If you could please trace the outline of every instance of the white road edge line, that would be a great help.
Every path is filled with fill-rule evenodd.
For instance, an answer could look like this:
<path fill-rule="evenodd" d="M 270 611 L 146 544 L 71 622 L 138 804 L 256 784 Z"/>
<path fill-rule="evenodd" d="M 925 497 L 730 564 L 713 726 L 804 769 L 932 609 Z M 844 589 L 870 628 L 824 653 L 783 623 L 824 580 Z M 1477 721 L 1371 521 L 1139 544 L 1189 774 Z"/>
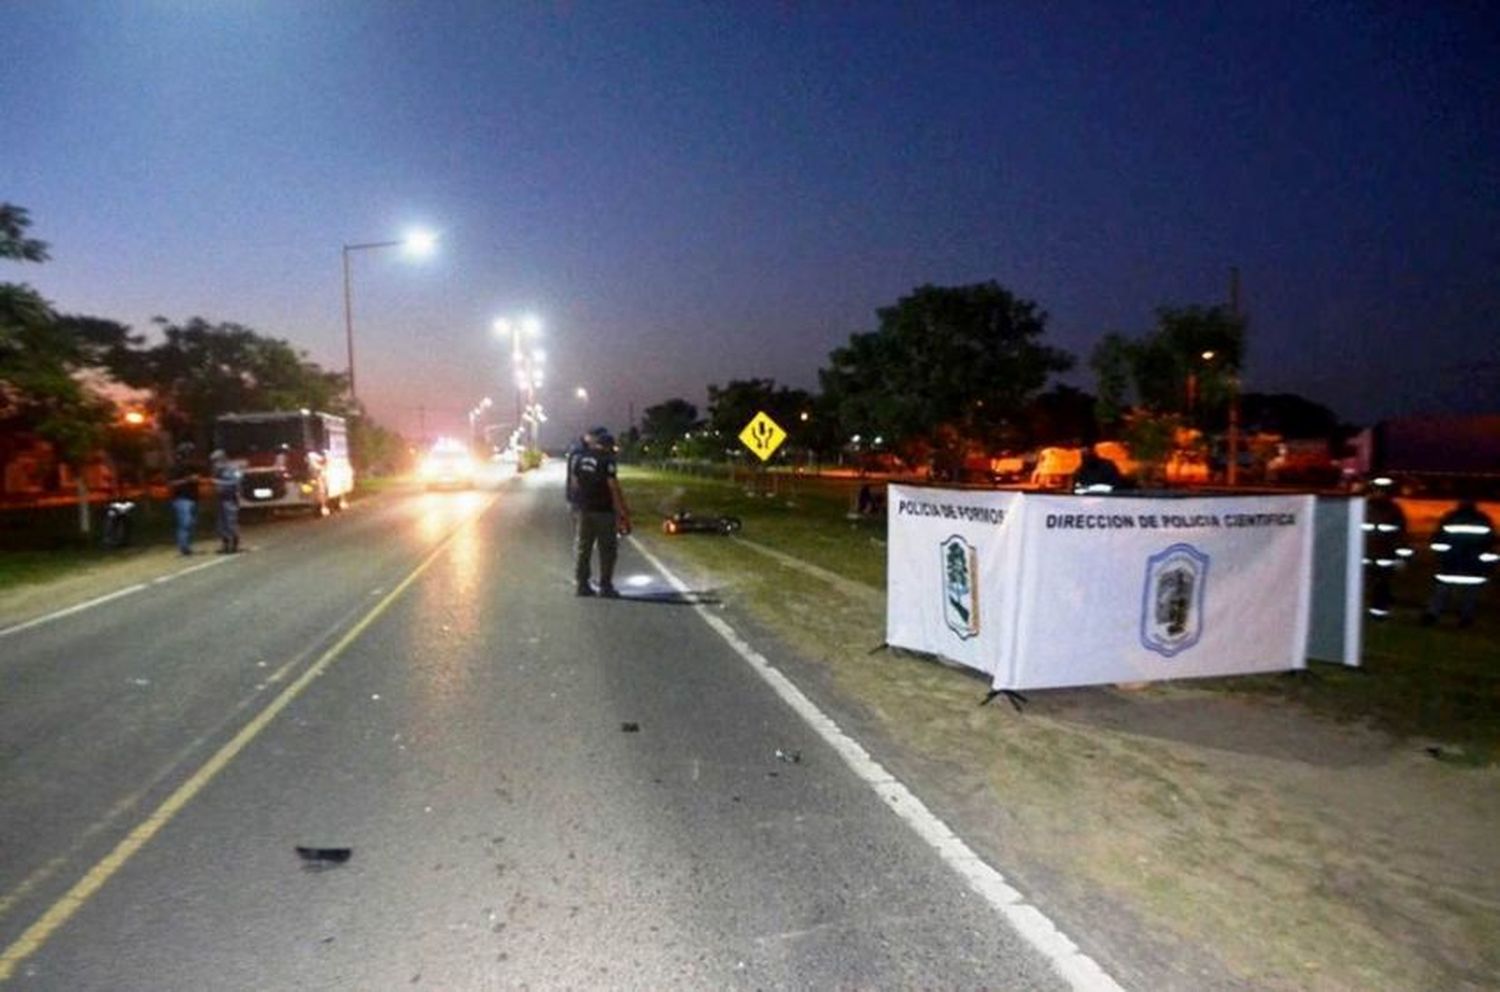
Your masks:
<path fill-rule="evenodd" d="M 146 589 L 153 585 L 158 585 L 213 566 L 222 564 L 231 559 L 227 556 L 209 561 L 163 576 L 156 577 L 148 582 L 137 583 L 98 597 L 4 628 L 0 628 L 0 639 L 7 636 L 66 617 Z"/>
<path fill-rule="evenodd" d="M 717 633 L 843 758 L 847 765 L 883 799 L 888 807 L 911 827 L 982 898 L 998 911 L 1019 935 L 1045 958 L 1074 992 L 1124 992 L 1123 987 L 1071 941 L 1044 913 L 1025 902 L 1022 894 L 1007 883 L 1002 874 L 987 864 L 913 793 L 879 764 L 860 744 L 846 734 L 789 679 L 743 639 L 725 620 L 709 611 L 705 604 L 693 603 L 694 610 Z M 689 594 L 691 590 L 636 538 L 630 542 L 680 593 Z"/>

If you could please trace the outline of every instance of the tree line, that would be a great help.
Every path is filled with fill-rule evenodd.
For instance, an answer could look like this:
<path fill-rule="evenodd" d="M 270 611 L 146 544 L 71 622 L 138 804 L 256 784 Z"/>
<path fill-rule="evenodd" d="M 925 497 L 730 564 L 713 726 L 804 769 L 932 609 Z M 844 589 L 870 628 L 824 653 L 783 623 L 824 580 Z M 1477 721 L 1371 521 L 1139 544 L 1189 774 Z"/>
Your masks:
<path fill-rule="evenodd" d="M 1045 342 L 1048 314 L 1037 305 L 992 281 L 955 287 L 923 286 L 878 312 L 876 329 L 854 334 L 827 357 L 816 395 L 759 378 L 709 386 L 707 416 L 700 418 L 694 405 L 679 397 L 645 408 L 641 426 L 625 437 L 626 454 L 646 458 L 721 458 L 737 456 L 736 436 L 757 410 L 764 410 L 789 433 L 785 458 L 888 455 L 949 477 L 958 477 L 969 452 L 1018 452 L 1043 446 L 1091 444 L 1104 439 L 1124 439 L 1142 462 L 1163 459 L 1186 427 L 1207 434 L 1224 429 L 1231 397 L 1245 415 L 1245 426 L 1293 437 L 1332 437 L 1341 429 L 1336 416 L 1324 406 L 1295 396 L 1240 393 L 1239 379 L 1246 347 L 1246 320 L 1224 306 L 1168 306 L 1158 309 L 1152 327 L 1136 335 L 1106 333 L 1088 358 L 1096 385 L 1093 395 L 1056 379 L 1076 366 L 1076 357 Z"/>
<path fill-rule="evenodd" d="M 160 316 L 154 320 L 159 340 L 152 344 L 126 325 L 108 319 L 60 312 L 29 284 L 0 281 L 0 436 L 44 440 L 81 481 L 83 463 L 102 452 L 118 465 L 139 464 L 154 433 L 121 419 L 123 406 L 137 407 L 145 420 L 177 442 L 192 441 L 205 453 L 210 446 L 215 418 L 226 412 L 310 408 L 351 417 L 351 449 L 360 467 L 395 461 L 402 449 L 399 437 L 369 420 L 348 398 L 346 374 L 325 370 L 287 342 L 240 324 L 194 317 L 179 323 Z M 18 263 L 44 264 L 49 258 L 48 244 L 29 235 L 30 217 L 24 208 L 0 202 L 0 259 Z"/>

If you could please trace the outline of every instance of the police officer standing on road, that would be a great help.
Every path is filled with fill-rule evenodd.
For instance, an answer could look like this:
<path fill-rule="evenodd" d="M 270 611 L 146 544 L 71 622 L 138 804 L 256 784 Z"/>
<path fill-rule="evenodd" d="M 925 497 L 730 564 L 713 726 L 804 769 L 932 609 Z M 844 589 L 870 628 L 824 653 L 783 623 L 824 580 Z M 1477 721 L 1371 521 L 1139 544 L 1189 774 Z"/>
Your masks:
<path fill-rule="evenodd" d="M 1431 545 L 1439 560 L 1431 600 L 1422 620 L 1424 625 L 1435 624 L 1446 609 L 1450 595 L 1456 599 L 1459 612 L 1459 626 L 1466 627 L 1474 622 L 1481 591 L 1500 556 L 1495 553 L 1495 531 L 1493 521 L 1470 499 L 1466 499 L 1439 520 Z"/>
<path fill-rule="evenodd" d="M 617 537 L 631 532 L 629 511 L 617 479 L 612 438 L 605 427 L 595 427 L 583 436 L 584 449 L 570 460 L 575 522 L 575 563 L 576 595 L 593 596 L 595 591 L 590 582 L 591 562 L 594 543 L 599 545 L 599 596 L 615 599 L 618 595 L 612 581 L 617 552 Z"/>
<path fill-rule="evenodd" d="M 1392 603 L 1392 579 L 1397 568 L 1413 553 L 1407 539 L 1407 522 L 1404 513 L 1393 497 L 1391 478 L 1380 477 L 1373 480 L 1365 509 L 1363 562 L 1370 581 L 1371 592 L 1367 611 L 1371 617 L 1381 621 L 1390 615 Z"/>
<path fill-rule="evenodd" d="M 196 447 L 190 442 L 183 442 L 177 446 L 175 459 L 170 470 L 168 482 L 169 495 L 174 516 L 176 544 L 181 555 L 191 555 L 193 534 L 196 522 L 198 491 L 198 471 L 191 461 Z"/>
<path fill-rule="evenodd" d="M 242 473 L 236 465 L 229 461 L 225 452 L 219 448 L 210 454 L 211 473 L 217 499 L 217 533 L 221 540 L 220 554 L 238 553 L 239 548 L 239 492 Z"/>

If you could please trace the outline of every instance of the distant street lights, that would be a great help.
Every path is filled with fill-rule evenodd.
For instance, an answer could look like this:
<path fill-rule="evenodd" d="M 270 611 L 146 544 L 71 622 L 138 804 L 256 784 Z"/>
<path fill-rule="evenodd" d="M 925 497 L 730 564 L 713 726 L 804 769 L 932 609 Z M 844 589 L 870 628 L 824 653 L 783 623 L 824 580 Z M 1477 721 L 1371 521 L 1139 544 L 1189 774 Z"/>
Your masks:
<path fill-rule="evenodd" d="M 477 421 L 493 404 L 490 397 L 484 397 L 479 404 L 468 412 L 470 440 L 471 444 L 476 446 L 481 439 L 476 428 Z"/>
<path fill-rule="evenodd" d="M 346 329 L 349 389 L 351 402 L 357 401 L 355 374 L 354 336 L 352 309 L 352 284 L 350 258 L 351 252 L 403 246 L 412 256 L 421 257 L 431 253 L 436 244 L 436 237 L 429 232 L 415 231 L 403 239 L 342 245 L 344 288 L 344 310 Z"/>
<path fill-rule="evenodd" d="M 544 383 L 543 366 L 546 356 L 542 349 L 534 348 L 528 352 L 523 345 L 523 338 L 535 338 L 541 334 L 541 320 L 532 314 L 517 319 L 499 318 L 493 322 L 493 330 L 497 336 L 510 338 L 515 389 L 515 413 L 517 428 L 523 423 L 529 423 L 530 447 L 537 447 L 537 425 L 546 419 L 536 401 L 536 392 Z M 523 390 L 526 397 L 525 408 L 523 412 L 522 399 Z"/>

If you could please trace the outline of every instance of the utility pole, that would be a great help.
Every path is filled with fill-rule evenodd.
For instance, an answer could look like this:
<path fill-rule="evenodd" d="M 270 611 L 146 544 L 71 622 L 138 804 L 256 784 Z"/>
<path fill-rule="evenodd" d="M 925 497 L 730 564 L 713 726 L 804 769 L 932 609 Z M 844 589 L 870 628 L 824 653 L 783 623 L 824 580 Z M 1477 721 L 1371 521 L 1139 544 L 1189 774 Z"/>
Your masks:
<path fill-rule="evenodd" d="M 1240 386 L 1238 368 L 1231 375 L 1228 417 L 1228 461 L 1226 479 L 1228 486 L 1233 487 L 1237 484 L 1239 448 L 1239 398 Z M 1241 315 L 1240 294 L 1240 278 L 1238 266 L 1231 266 L 1230 271 L 1229 302 L 1231 315 L 1237 323 Z"/>

